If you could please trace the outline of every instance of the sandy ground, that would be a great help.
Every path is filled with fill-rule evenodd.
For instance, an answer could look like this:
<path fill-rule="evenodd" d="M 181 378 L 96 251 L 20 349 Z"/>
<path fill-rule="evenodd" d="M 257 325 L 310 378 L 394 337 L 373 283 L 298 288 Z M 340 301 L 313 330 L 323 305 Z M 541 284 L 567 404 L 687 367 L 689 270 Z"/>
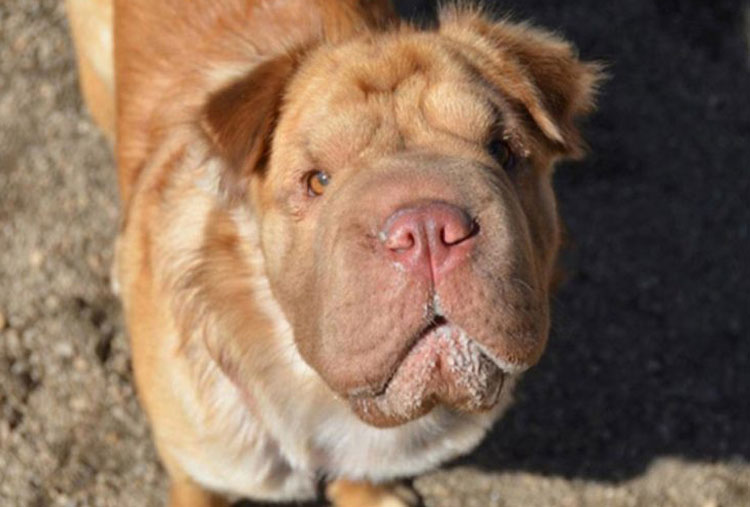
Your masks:
<path fill-rule="evenodd" d="M 750 506 L 750 233 L 750 55 L 741 22 L 749 4 L 737 1 L 637 0 L 606 5 L 599 1 L 520 0 L 504 2 L 522 16 L 562 30 L 577 42 L 584 57 L 609 60 L 613 76 L 602 99 L 602 110 L 586 127 L 593 154 L 585 163 L 561 168 L 558 178 L 561 206 L 573 240 L 566 257 L 571 279 L 557 297 L 555 327 L 547 356 L 520 386 L 517 403 L 476 454 L 414 481 L 427 506 Z M 72 53 L 62 6 L 53 0 L 0 0 L 0 506 L 146 506 L 162 504 L 165 481 L 132 389 L 128 347 L 118 304 L 107 287 L 118 214 L 113 163 L 108 145 L 89 120 L 79 97 Z M 429 12 L 429 2 L 414 2 L 403 11 Z"/>

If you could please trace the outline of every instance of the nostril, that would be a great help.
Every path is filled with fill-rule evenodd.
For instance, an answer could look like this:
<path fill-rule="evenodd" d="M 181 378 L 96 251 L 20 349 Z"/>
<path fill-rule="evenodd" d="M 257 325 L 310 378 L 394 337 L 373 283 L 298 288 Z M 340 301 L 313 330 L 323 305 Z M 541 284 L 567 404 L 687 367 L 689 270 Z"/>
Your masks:
<path fill-rule="evenodd" d="M 476 235 L 479 231 L 479 225 L 476 221 L 471 219 L 467 216 L 461 216 L 454 220 L 447 220 L 440 233 L 440 240 L 447 246 L 452 246 L 460 243 Z"/>
<path fill-rule="evenodd" d="M 385 241 L 385 247 L 393 251 L 402 252 L 413 248 L 416 242 L 413 232 L 410 230 L 406 230 L 402 229 L 396 231 L 388 236 Z"/>

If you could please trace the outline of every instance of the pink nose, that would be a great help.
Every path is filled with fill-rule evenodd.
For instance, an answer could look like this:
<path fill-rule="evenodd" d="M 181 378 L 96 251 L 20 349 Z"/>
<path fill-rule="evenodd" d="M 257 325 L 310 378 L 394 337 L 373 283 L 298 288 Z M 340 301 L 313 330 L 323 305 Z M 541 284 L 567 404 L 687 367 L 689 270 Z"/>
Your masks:
<path fill-rule="evenodd" d="M 384 244 L 389 255 L 397 262 L 413 273 L 431 276 L 433 282 L 437 282 L 447 273 L 467 257 L 474 243 L 473 239 L 478 231 L 478 226 L 465 211 L 455 206 L 443 203 L 435 202 L 422 206 L 398 210 L 387 219 L 383 232 Z"/>

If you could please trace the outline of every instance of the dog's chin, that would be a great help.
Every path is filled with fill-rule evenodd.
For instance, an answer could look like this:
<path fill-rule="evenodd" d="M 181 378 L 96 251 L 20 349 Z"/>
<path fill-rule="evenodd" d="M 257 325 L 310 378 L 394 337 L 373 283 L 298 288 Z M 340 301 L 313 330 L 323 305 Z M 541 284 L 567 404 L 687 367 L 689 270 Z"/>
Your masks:
<path fill-rule="evenodd" d="M 427 414 L 437 405 L 461 412 L 481 412 L 494 408 L 500 397 L 506 375 L 461 328 L 446 322 L 441 322 L 429 327 L 424 331 L 398 367 L 384 388 L 377 394 L 362 394 L 349 397 L 350 405 L 357 416 L 368 424 L 379 427 L 390 427 L 406 423 Z"/>

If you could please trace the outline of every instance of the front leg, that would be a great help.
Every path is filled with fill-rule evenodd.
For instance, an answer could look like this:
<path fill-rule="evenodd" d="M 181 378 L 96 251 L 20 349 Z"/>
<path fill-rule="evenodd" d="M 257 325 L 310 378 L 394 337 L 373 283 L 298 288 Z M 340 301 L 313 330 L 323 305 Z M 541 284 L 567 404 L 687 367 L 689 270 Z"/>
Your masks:
<path fill-rule="evenodd" d="M 416 507 L 419 503 L 419 498 L 413 490 L 402 484 L 389 484 L 377 485 L 364 481 L 351 481 L 343 479 L 337 479 L 326 486 L 326 498 L 332 502 L 333 507 Z"/>
<path fill-rule="evenodd" d="M 229 507 L 229 502 L 219 495 L 207 491 L 188 479 L 173 480 L 170 486 L 168 507 Z"/>

